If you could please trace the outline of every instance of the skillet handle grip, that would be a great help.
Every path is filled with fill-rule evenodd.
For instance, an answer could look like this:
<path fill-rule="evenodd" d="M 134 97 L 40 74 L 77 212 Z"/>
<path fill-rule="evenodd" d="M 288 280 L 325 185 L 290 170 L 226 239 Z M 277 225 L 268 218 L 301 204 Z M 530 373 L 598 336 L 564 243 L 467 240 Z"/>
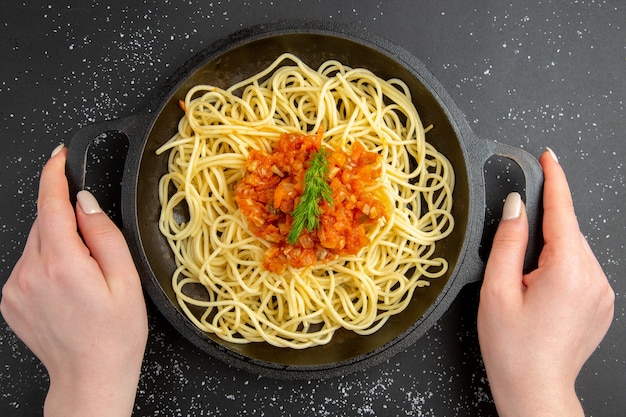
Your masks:
<path fill-rule="evenodd" d="M 509 159 L 516 163 L 521 169 L 525 178 L 525 189 L 522 198 L 525 203 L 529 227 L 529 236 L 524 265 L 524 271 L 525 273 L 537 267 L 538 259 L 543 246 L 542 225 L 542 221 L 543 205 L 542 201 L 543 189 L 543 171 L 537 159 L 529 153 L 521 149 L 497 142 L 493 142 L 494 145 L 493 154 L 499 156 Z"/>
<path fill-rule="evenodd" d="M 518 165 L 523 176 L 523 190 L 519 190 L 525 203 L 529 227 L 529 235 L 524 264 L 524 273 L 536 268 L 543 243 L 541 229 L 542 215 L 543 171 L 536 158 L 526 151 L 498 142 L 478 138 L 480 144 L 476 147 L 481 153 L 476 162 L 482 171 L 482 176 L 486 179 L 484 168 L 488 160 L 495 156 L 505 158 Z M 488 255 L 490 250 L 495 229 L 491 228 L 487 229 L 487 225 L 483 221 L 482 232 L 478 229 L 471 246 L 478 251 L 463 260 L 464 271 L 461 285 L 482 281 Z M 490 190 L 482 187 L 483 195 L 482 213 L 478 212 L 474 215 L 486 217 L 488 209 L 493 209 L 496 214 L 501 208 L 494 205 L 503 203 L 499 196 L 505 197 L 501 194 L 490 194 Z"/>
<path fill-rule="evenodd" d="M 75 133 L 70 142 L 68 149 L 68 155 L 66 165 L 66 175 L 68 180 L 70 195 L 70 200 L 75 204 L 76 194 L 85 188 L 85 184 L 87 165 L 87 159 L 89 147 L 92 142 L 103 134 L 113 132 L 122 133 L 131 145 L 136 137 L 135 132 L 137 124 L 137 116 L 131 116 L 126 118 L 111 120 L 97 123 L 83 127 Z"/>

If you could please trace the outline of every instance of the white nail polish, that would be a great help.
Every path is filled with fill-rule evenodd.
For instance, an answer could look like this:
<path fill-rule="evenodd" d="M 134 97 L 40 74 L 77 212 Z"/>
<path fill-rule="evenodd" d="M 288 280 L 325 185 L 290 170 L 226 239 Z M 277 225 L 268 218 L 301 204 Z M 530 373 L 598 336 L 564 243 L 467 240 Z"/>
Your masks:
<path fill-rule="evenodd" d="M 507 196 L 503 207 L 502 220 L 507 220 L 519 218 L 521 213 L 522 202 L 520 194 L 516 192 L 512 192 Z"/>
<path fill-rule="evenodd" d="M 552 149 L 548 147 L 546 147 L 546 149 L 547 151 L 554 160 L 554 161 L 558 163 L 558 158 Z"/>
<path fill-rule="evenodd" d="M 77 201 L 79 205 L 81 210 L 86 214 L 90 214 L 101 213 L 102 209 L 94 196 L 90 192 L 86 190 L 82 190 L 77 193 Z"/>
<path fill-rule="evenodd" d="M 60 153 L 63 148 L 64 148 L 64 144 L 61 144 L 56 147 L 55 147 L 51 153 L 51 158 L 55 156 L 59 153 Z"/>

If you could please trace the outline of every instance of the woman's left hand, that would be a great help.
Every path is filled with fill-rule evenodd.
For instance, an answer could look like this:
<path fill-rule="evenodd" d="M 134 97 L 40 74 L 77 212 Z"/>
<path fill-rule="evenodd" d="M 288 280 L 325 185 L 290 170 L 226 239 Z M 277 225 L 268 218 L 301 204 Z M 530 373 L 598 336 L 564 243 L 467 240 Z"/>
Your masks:
<path fill-rule="evenodd" d="M 119 230 L 100 208 L 94 197 L 87 192 L 79 193 L 76 213 L 70 203 L 68 185 L 65 174 L 66 148 L 56 149 L 43 169 L 40 182 L 38 202 L 38 214 L 30 233 L 22 256 L 17 263 L 2 291 L 1 312 L 8 324 L 42 362 L 49 372 L 50 386 L 44 409 L 46 416 L 64 415 L 116 416 L 131 415 L 148 333 L 146 308 L 138 274 L 123 236 Z"/>

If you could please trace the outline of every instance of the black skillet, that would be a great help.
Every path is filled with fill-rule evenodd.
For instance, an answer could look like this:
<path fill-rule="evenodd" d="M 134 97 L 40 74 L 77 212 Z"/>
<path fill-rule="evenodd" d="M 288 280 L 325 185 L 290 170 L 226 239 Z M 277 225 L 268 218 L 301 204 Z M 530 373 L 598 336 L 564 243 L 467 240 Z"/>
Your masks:
<path fill-rule="evenodd" d="M 481 279 L 484 269 L 479 253 L 487 209 L 484 170 L 485 163 L 492 155 L 508 158 L 520 166 L 525 179 L 525 198 L 530 225 L 530 248 L 527 254 L 527 268 L 535 262 L 540 248 L 540 213 L 543 178 L 541 169 L 535 158 L 523 151 L 500 143 L 479 138 L 470 129 L 463 115 L 445 90 L 424 65 L 404 49 L 369 32 L 326 22 L 291 21 L 253 27 L 236 33 L 210 47 L 191 59 L 171 77 L 146 109 L 131 117 L 92 125 L 79 130 L 71 141 L 67 169 L 73 193 L 84 187 L 87 154 L 90 143 L 103 132 L 118 132 L 127 137 L 129 145 L 123 174 L 121 206 L 123 229 L 147 294 L 162 313 L 179 332 L 201 349 L 239 368 L 264 376 L 294 379 L 313 379 L 329 377 L 367 368 L 410 346 L 442 317 L 463 286 Z M 393 318 L 378 332 L 369 336 L 360 336 L 347 331 L 338 333 L 328 345 L 301 350 L 277 348 L 265 343 L 242 345 L 232 344 L 197 329 L 180 311 L 170 284 L 170 278 L 175 265 L 170 249 L 158 229 L 159 206 L 157 184 L 166 169 L 166 156 L 157 156 L 154 151 L 173 135 L 182 113 L 177 104 L 189 88 L 197 84 L 211 84 L 225 88 L 263 69 L 278 56 L 287 51 L 292 52 L 314 68 L 327 59 L 336 59 L 348 66 L 368 68 L 382 78 L 399 78 L 407 83 L 424 125 L 434 124 L 435 130 L 428 135 L 435 147 L 450 159 L 455 169 L 456 179 L 453 211 L 455 226 L 453 233 L 438 245 L 437 252 L 448 259 L 450 268 L 446 276 L 432 281 L 431 285 L 416 292 L 408 308 Z"/>

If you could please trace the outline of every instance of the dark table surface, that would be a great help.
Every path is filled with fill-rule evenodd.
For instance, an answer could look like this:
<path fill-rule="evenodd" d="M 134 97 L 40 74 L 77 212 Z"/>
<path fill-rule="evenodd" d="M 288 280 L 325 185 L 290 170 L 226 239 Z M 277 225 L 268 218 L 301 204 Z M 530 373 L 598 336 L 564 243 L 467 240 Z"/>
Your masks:
<path fill-rule="evenodd" d="M 289 18 L 313 18 L 353 24 L 379 34 L 409 50 L 433 72 L 459 106 L 477 135 L 524 149 L 538 157 L 547 145 L 556 151 L 569 178 L 581 226 L 616 291 L 616 314 L 610 331 L 582 371 L 576 385 L 588 416 L 623 416 L 626 409 L 626 284 L 624 280 L 626 187 L 625 175 L 626 9 L 622 1 L 397 1 L 293 1 L 283 0 L 243 1 L 126 1 L 111 5 L 96 1 L 3 1 L 0 23 L 0 202 L 0 284 L 5 282 L 21 252 L 36 209 L 35 200 L 40 169 L 57 143 L 68 142 L 75 129 L 99 121 L 127 116 L 141 110 L 176 69 L 197 52 L 234 31 L 256 24 Z M 288 382 L 260 377 L 235 369 L 209 356 L 185 341 L 149 303 L 150 335 L 136 402 L 135 416 L 290 415 L 496 416 L 479 350 L 475 326 L 479 285 L 465 287 L 447 314 L 411 348 L 368 370 L 326 380 Z M 0 324 L 0 416 L 31 416 L 40 413 L 48 382 L 45 369 L 2 320 Z"/>

